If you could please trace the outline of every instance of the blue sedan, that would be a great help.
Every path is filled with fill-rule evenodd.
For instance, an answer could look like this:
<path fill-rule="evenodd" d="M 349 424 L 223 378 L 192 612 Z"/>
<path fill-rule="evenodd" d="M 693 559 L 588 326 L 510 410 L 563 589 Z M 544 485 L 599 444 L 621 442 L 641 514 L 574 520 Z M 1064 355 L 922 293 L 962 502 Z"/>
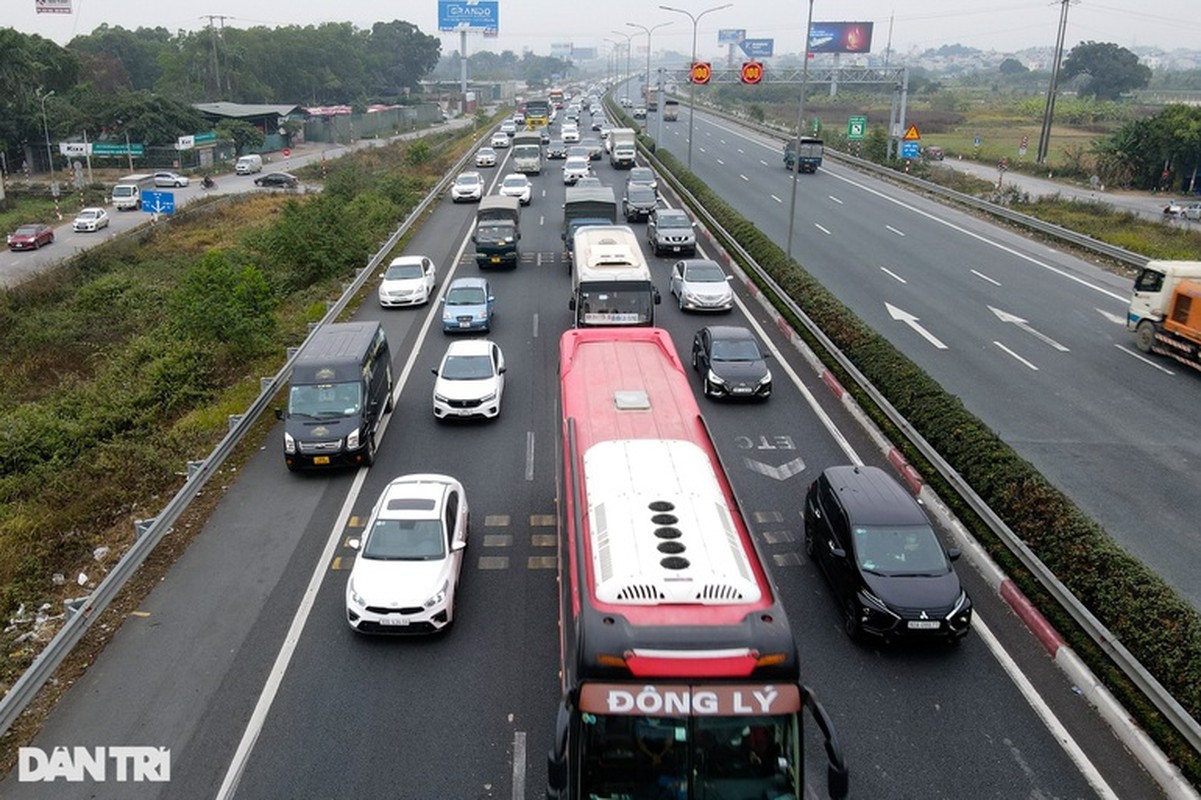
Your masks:
<path fill-rule="evenodd" d="M 470 277 L 456 279 L 450 283 L 442 300 L 442 326 L 445 333 L 465 331 L 490 331 L 493 315 L 494 296 L 486 279 Z"/>

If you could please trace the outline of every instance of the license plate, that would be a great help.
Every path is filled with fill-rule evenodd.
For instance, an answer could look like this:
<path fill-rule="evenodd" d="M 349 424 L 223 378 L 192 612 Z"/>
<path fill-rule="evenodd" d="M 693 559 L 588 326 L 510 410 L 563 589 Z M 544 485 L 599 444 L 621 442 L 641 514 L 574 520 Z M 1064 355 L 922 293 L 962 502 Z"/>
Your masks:
<path fill-rule="evenodd" d="M 401 617 L 385 616 L 380 619 L 380 625 L 391 626 L 408 626 L 410 623 L 406 617 Z"/>
<path fill-rule="evenodd" d="M 470 321 L 460 321 L 459 323 L 459 327 L 462 328 L 466 328 L 470 327 L 471 323 Z"/>
<path fill-rule="evenodd" d="M 734 394 L 748 394 L 752 392 L 752 389 L 748 387 L 737 387 L 732 390 Z"/>
<path fill-rule="evenodd" d="M 314 465 L 328 465 L 330 462 L 330 456 L 314 456 L 313 461 Z"/>
<path fill-rule="evenodd" d="M 937 630 L 940 626 L 940 622 L 936 620 L 929 620 L 925 621 L 921 620 L 912 620 L 907 622 L 907 628 L 914 630 Z"/>
<path fill-rule="evenodd" d="M 462 416 L 469 416 L 473 413 L 471 409 L 457 409 L 456 411 L 457 415 Z"/>
<path fill-rule="evenodd" d="M 490 262 L 493 263 L 500 263 L 501 260 L 500 257 L 491 257 Z"/>
<path fill-rule="evenodd" d="M 681 246 L 673 246 L 673 248 L 672 248 L 674 252 L 679 252 L 681 248 L 679 247 Z"/>

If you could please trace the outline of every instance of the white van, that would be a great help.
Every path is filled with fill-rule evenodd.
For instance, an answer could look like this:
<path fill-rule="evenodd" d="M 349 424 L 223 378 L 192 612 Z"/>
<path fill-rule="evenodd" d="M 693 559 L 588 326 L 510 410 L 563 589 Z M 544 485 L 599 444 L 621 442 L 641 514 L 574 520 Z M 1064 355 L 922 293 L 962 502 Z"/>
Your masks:
<path fill-rule="evenodd" d="M 235 163 L 235 172 L 239 175 L 244 175 L 254 173 L 261 172 L 263 168 L 263 160 L 261 155 L 255 154 L 240 156 Z"/>

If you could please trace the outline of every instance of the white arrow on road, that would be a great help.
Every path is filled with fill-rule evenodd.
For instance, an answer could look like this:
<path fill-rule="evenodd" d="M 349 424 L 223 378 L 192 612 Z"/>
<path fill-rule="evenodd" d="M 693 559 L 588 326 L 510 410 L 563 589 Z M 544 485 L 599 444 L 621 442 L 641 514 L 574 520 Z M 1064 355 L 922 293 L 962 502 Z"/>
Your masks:
<path fill-rule="evenodd" d="M 1031 334 L 1045 343 L 1061 352 L 1068 352 L 1069 348 L 1059 343 L 1048 336 L 1030 327 L 1026 320 L 1014 315 L 991 306 L 987 306 L 998 318 L 1002 322 L 1015 324 L 1018 328 Z"/>
<path fill-rule="evenodd" d="M 914 315 L 898 308 L 888 303 L 884 303 L 891 317 L 906 324 L 923 337 L 938 349 L 947 349 L 946 345 L 928 331 L 918 324 L 918 318 Z"/>
<path fill-rule="evenodd" d="M 1094 309 L 1106 319 L 1116 324 L 1124 326 L 1126 325 L 1127 319 L 1124 315 L 1120 315 L 1097 308 Z"/>
<path fill-rule="evenodd" d="M 744 464 L 752 471 L 782 481 L 805 470 L 805 465 L 802 459 L 798 457 L 777 467 L 748 458 L 744 458 Z"/>

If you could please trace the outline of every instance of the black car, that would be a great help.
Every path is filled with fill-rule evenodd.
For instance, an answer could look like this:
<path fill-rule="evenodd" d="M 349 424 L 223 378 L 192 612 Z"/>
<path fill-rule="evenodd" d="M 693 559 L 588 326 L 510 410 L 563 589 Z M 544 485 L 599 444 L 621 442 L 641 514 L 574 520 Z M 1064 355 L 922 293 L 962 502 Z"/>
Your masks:
<path fill-rule="evenodd" d="M 554 138 L 549 140 L 546 147 L 546 157 L 549 159 L 565 159 L 567 156 L 567 146 L 561 138 Z"/>
<path fill-rule="evenodd" d="M 839 466 L 826 469 L 809 487 L 804 506 L 804 549 L 826 575 L 840 605 L 845 632 L 852 638 L 872 635 L 886 640 L 932 638 L 957 641 L 969 631 L 972 605 L 951 564 L 961 553 L 956 549 L 944 549 L 919 502 L 885 471 L 873 466 Z"/>
<path fill-rule="evenodd" d="M 254 185 L 262 187 L 297 188 L 300 182 L 296 175 L 284 172 L 270 172 L 262 175 L 254 180 Z"/>
<path fill-rule="evenodd" d="M 693 339 L 691 364 L 703 377 L 703 391 L 706 396 L 716 398 L 728 397 L 766 399 L 771 395 L 772 375 L 766 364 L 767 354 L 763 351 L 754 335 L 746 328 L 738 326 L 709 326 L 697 331 Z"/>
<path fill-rule="evenodd" d="M 627 222 L 640 221 L 645 221 L 657 206 L 658 200 L 657 193 L 647 185 L 639 184 L 628 185 L 622 201 L 623 214 Z"/>

